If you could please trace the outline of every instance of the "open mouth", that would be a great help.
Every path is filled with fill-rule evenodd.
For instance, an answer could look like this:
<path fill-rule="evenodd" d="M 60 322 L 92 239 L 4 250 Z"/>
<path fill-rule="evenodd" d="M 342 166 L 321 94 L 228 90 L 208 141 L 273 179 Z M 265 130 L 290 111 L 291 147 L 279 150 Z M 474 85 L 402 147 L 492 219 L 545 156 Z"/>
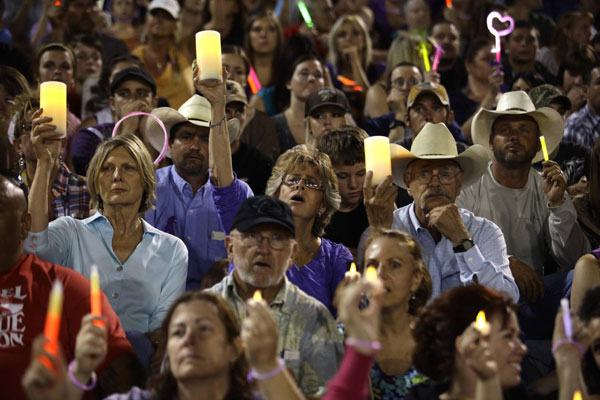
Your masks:
<path fill-rule="evenodd" d="M 302 203 L 304 202 L 304 198 L 301 195 L 297 194 L 295 195 L 293 195 L 290 199 L 291 202 L 297 202 Z"/>
<path fill-rule="evenodd" d="M 271 266 L 267 263 L 262 261 L 258 261 L 254 263 L 254 266 L 265 268 L 267 268 Z"/>

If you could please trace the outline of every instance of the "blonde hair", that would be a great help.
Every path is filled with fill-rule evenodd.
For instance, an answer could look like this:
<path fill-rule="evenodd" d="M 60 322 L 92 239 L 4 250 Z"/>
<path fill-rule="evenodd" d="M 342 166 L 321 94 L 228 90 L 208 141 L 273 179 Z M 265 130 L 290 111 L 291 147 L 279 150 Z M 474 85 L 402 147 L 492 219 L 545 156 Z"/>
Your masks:
<path fill-rule="evenodd" d="M 398 37 L 393 41 L 389 49 L 387 59 L 387 66 L 383 76 L 384 80 L 388 80 L 389 76 L 398 64 L 405 63 L 409 63 L 414 65 L 424 73 L 426 69 L 424 64 L 423 57 L 419 51 L 419 47 L 423 41 L 432 49 L 435 47 L 435 41 L 429 38 L 425 38 L 405 33 L 400 33 Z M 428 55 L 432 54 L 431 49 Z"/>
<path fill-rule="evenodd" d="M 143 190 L 143 194 L 138 213 L 142 214 L 152 208 L 156 195 L 155 193 L 157 184 L 154 167 L 151 157 L 141 140 L 132 134 L 125 134 L 110 139 L 102 143 L 97 149 L 87 169 L 87 185 L 91 200 L 90 205 L 91 209 L 103 210 L 103 201 L 99 194 L 99 176 L 102 166 L 112 151 L 123 146 L 134 160 L 141 175 Z"/>
<path fill-rule="evenodd" d="M 341 71 L 341 62 L 342 58 L 336 43 L 338 32 L 342 27 L 344 23 L 349 22 L 358 27 L 364 37 L 365 47 L 361 55 L 362 68 L 366 71 L 372 60 L 372 44 L 368 30 L 362 18 L 356 15 L 345 15 L 337 20 L 334 24 L 330 32 L 328 40 L 329 49 L 328 60 L 340 73 Z"/>
<path fill-rule="evenodd" d="M 331 162 L 328 156 L 316 149 L 310 148 L 305 145 L 297 145 L 279 156 L 267 183 L 266 194 L 278 198 L 281 185 L 285 176 L 297 168 L 305 166 L 312 166 L 316 168 L 323 184 L 326 207 L 325 211 L 317 215 L 313 224 L 312 233 L 315 237 L 319 237 L 323 235 L 326 227 L 330 220 L 332 215 L 338 210 L 341 202 L 337 179 Z"/>

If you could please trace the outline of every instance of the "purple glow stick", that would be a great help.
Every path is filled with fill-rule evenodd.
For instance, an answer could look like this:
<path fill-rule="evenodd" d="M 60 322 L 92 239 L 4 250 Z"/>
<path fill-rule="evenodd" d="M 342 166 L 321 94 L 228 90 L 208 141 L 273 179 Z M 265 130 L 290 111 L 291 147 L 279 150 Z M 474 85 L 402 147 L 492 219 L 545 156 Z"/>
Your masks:
<path fill-rule="evenodd" d="M 562 298 L 560 302 L 563 314 L 563 323 L 565 334 L 566 335 L 568 339 L 572 339 L 572 326 L 570 312 L 569 302 L 566 298 Z"/>

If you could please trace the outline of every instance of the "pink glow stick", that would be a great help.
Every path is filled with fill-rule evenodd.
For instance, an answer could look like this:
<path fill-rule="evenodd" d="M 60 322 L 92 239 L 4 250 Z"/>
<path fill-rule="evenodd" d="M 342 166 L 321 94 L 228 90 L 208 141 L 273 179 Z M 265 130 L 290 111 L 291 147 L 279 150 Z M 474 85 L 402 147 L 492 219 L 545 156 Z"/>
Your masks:
<path fill-rule="evenodd" d="M 262 87 L 254 69 L 251 65 L 250 67 L 249 75 L 248 79 L 250 83 L 253 93 L 256 93 L 262 89 Z M 256 92 L 253 91 L 256 89 Z"/>
<path fill-rule="evenodd" d="M 437 44 L 435 46 L 435 51 L 433 63 L 432 67 L 433 71 L 437 71 L 437 70 L 441 56 L 444 52 L 441 45 Z"/>

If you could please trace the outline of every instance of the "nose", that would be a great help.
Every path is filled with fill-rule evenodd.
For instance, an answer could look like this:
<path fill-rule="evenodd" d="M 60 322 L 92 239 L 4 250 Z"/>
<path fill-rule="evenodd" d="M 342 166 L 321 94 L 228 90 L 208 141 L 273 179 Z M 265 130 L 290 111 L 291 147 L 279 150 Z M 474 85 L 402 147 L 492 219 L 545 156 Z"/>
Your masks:
<path fill-rule="evenodd" d="M 265 254 L 269 252 L 270 246 L 269 239 L 265 237 L 261 237 L 260 241 L 257 248 L 258 250 L 261 254 Z"/>
<path fill-rule="evenodd" d="M 115 168 L 113 174 L 113 181 L 120 181 L 122 179 L 121 176 L 121 169 L 119 168 Z"/>
<path fill-rule="evenodd" d="M 357 186 L 358 181 L 356 177 L 357 176 L 351 175 L 348 179 L 348 185 L 350 188 L 354 188 L 358 186 L 358 184 Z"/>

